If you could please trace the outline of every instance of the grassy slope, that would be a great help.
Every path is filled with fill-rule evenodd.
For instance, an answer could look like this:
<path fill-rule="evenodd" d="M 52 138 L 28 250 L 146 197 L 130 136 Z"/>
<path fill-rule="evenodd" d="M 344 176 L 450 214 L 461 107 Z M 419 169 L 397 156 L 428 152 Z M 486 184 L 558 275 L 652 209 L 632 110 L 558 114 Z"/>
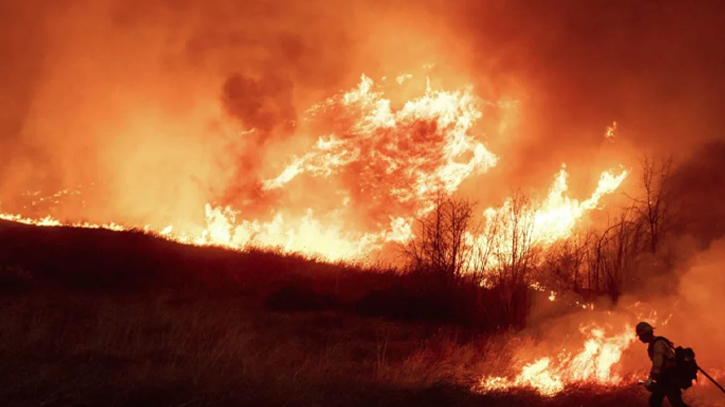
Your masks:
<path fill-rule="evenodd" d="M 400 277 L 260 252 L 241 254 L 218 249 L 181 246 L 138 233 L 119 233 L 59 228 L 48 229 L 2 224 L 0 228 L 0 262 L 5 293 L 0 298 L 0 406 L 130 406 L 143 405 L 174 406 L 278 405 L 330 406 L 527 405 L 640 405 L 647 396 L 634 387 L 612 390 L 578 389 L 548 400 L 530 392 L 478 395 L 468 390 L 480 375 L 504 370 L 508 351 L 526 340 L 502 333 L 493 339 L 468 334 L 465 330 L 429 323 L 396 321 L 362 316 L 354 305 L 371 290 L 394 283 Z"/>
<path fill-rule="evenodd" d="M 476 395 L 467 390 L 480 372 L 489 371 L 499 362 L 498 354 L 504 347 L 503 339 L 458 341 L 455 331 L 408 323 L 396 323 L 332 312 L 282 313 L 263 311 L 251 312 L 234 299 L 179 301 L 173 298 L 73 296 L 55 294 L 51 296 L 26 295 L 2 299 L 0 342 L 0 399 L 2 405 L 97 406 L 175 405 L 204 406 L 247 405 L 361 406 L 376 405 L 404 406 L 463 405 L 580 405 L 584 396 L 587 405 L 608 405 L 614 399 L 623 402 L 642 400 L 642 394 L 633 389 L 621 389 L 592 396 L 591 391 L 577 391 L 548 401 L 529 392 L 494 395 Z"/>

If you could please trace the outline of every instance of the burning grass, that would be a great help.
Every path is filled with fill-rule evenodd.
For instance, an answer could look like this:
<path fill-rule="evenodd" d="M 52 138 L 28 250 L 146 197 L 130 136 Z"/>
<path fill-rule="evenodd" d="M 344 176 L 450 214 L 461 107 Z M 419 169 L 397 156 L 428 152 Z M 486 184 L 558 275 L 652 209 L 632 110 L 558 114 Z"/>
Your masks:
<path fill-rule="evenodd" d="M 94 405 L 115 406 L 150 405 L 340 405 L 484 405 L 496 402 L 509 405 L 540 404 L 574 405 L 588 395 L 588 404 L 606 405 L 605 400 L 636 401 L 637 395 L 628 389 L 600 391 L 601 397 L 578 389 L 550 399 L 526 390 L 486 394 L 469 393 L 468 386 L 480 371 L 503 369 L 512 334 L 466 340 L 458 330 L 417 323 L 398 323 L 331 312 L 297 313 L 251 312 L 238 299 L 179 299 L 171 295 L 110 297 L 96 295 L 72 296 L 55 294 L 6 298 L 2 300 L 0 351 L 2 357 L 0 397 L 4 405 Z"/>
<path fill-rule="evenodd" d="M 242 250 L 257 247 L 271 248 L 284 253 L 303 253 L 331 261 L 365 261 L 374 256 L 386 257 L 395 245 L 408 243 L 416 238 L 413 222 L 432 211 L 437 196 L 453 196 L 465 181 L 487 172 L 498 165 L 499 158 L 487 148 L 476 122 L 482 118 L 484 111 L 506 109 L 505 104 L 481 100 L 469 86 L 453 91 L 433 90 L 428 77 L 423 93 L 399 106 L 390 98 L 400 90 L 384 81 L 377 84 L 363 74 L 358 86 L 311 106 L 301 118 L 298 132 L 317 137 L 317 142 L 307 144 L 307 153 L 287 156 L 285 161 L 270 160 L 268 172 L 280 171 L 276 177 L 255 179 L 252 190 L 241 193 L 243 187 L 229 185 L 236 199 L 220 196 L 194 197 L 207 202 L 189 211 L 189 203 L 184 201 L 184 215 L 172 222 L 128 220 L 115 214 L 95 223 L 78 219 L 87 216 L 86 201 L 95 195 L 74 189 L 65 189 L 46 195 L 40 191 L 25 191 L 11 208 L 0 207 L 0 219 L 42 226 L 67 226 L 113 230 L 143 229 L 182 243 L 203 246 L 219 246 Z M 624 168 L 602 171 L 595 189 L 589 198 L 581 201 L 570 197 L 568 174 L 563 164 L 540 207 L 526 207 L 526 217 L 530 217 L 532 242 L 546 246 L 570 236 L 579 220 L 603 203 L 603 198 L 617 190 L 631 172 Z M 502 201 L 501 207 L 490 207 L 481 213 L 486 232 L 495 229 L 501 234 L 517 228 L 503 221 L 516 204 L 512 197 Z M 465 245 L 491 251 L 488 235 L 468 232 Z M 266 217 L 257 218 L 251 215 L 260 212 L 260 203 L 267 203 Z M 318 191 L 314 194 L 299 193 L 299 183 Z M 241 132 L 259 138 L 258 128 Z M 234 179 L 255 177 L 245 172 Z M 75 205 L 83 206 L 84 210 L 71 209 Z M 198 218 L 203 207 L 204 220 Z M 223 155 L 233 149 L 225 147 Z"/>
<path fill-rule="evenodd" d="M 557 391 L 545 392 L 532 382 L 480 388 L 488 380 L 516 380 L 516 367 L 534 363 L 522 350 L 536 350 L 542 338 L 536 332 L 507 330 L 493 312 L 502 309 L 493 302 L 499 294 L 485 287 L 461 284 L 453 286 L 438 285 L 432 276 L 404 275 L 388 270 L 324 263 L 299 256 L 285 256 L 263 251 L 231 252 L 223 249 L 180 245 L 144 233 L 65 228 L 44 228 L 4 223 L 0 229 L 0 255 L 4 293 L 0 298 L 0 355 L 2 359 L 0 397 L 3 405 L 106 405 L 117 406 L 146 405 L 397 405 L 613 405 L 639 404 L 646 396 L 630 376 L 618 381 L 570 380 Z M 571 350 L 602 355 L 612 339 L 601 334 L 601 347 Z M 610 376 L 590 366 L 580 371 Z M 564 371 L 552 369 L 548 374 L 562 375 Z M 580 359 L 572 354 L 570 364 Z"/>

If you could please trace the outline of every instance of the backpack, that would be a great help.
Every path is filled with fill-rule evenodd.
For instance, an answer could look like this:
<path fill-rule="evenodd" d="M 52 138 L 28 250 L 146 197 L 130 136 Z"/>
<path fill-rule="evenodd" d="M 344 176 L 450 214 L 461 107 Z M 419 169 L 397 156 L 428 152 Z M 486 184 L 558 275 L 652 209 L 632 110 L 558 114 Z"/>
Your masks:
<path fill-rule="evenodd" d="M 697 373 L 699 368 L 695 359 L 695 354 L 693 348 L 684 348 L 681 346 L 676 347 L 667 339 L 663 337 L 656 337 L 654 342 L 661 340 L 665 342 L 672 353 L 674 357 L 674 365 L 671 369 L 670 377 L 674 384 L 678 386 L 681 389 L 687 389 L 692 386 L 692 382 L 697 380 Z M 648 349 L 648 353 L 651 360 L 652 356 L 652 345 Z"/>
<path fill-rule="evenodd" d="M 692 386 L 692 382 L 697 380 L 698 365 L 695 359 L 695 354 L 693 348 L 685 348 L 679 346 L 674 349 L 676 363 L 675 372 L 675 377 L 677 385 L 682 389 L 687 389 Z"/>

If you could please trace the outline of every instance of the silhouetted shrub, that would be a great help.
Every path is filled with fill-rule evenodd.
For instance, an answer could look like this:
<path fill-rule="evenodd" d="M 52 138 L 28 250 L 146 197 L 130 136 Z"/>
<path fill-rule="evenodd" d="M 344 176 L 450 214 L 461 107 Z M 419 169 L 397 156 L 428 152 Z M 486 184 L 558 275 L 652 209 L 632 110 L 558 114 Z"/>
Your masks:
<path fill-rule="evenodd" d="M 265 301 L 265 305 L 268 309 L 278 311 L 306 311 L 330 309 L 339 307 L 339 301 L 334 295 L 327 293 L 318 293 L 311 279 L 307 278 L 290 278 L 274 284 L 269 295 Z"/>
<path fill-rule="evenodd" d="M 453 280 L 444 278 L 439 274 L 413 273 L 400 277 L 396 283 L 388 287 L 373 289 L 355 304 L 355 311 L 363 315 L 405 320 L 414 320 L 457 325 L 480 331 L 487 331 L 511 327 L 520 327 L 524 325 L 530 308 L 531 289 L 523 286 L 504 295 L 502 287 L 487 288 L 480 285 L 479 280 L 472 278 L 465 278 Z"/>
<path fill-rule="evenodd" d="M 211 247 L 186 246 L 143 233 L 65 228 L 41 228 L 19 225 L 0 228 L 0 258 L 10 261 L 26 274 L 21 279 L 16 275 L 1 276 L 7 289 L 15 290 L 32 285 L 106 294 L 123 293 L 157 295 L 160 291 L 183 297 L 182 303 L 191 301 L 197 297 L 225 295 L 241 299 L 247 304 L 279 311 L 304 311 L 337 309 L 364 315 L 403 320 L 416 320 L 465 326 L 484 331 L 500 327 L 517 326 L 524 320 L 528 304 L 524 290 L 510 301 L 495 289 L 481 287 L 477 278 L 427 270 L 403 273 L 396 270 L 326 263 L 296 255 L 287 256 L 270 250 L 251 250 L 240 252 Z"/>

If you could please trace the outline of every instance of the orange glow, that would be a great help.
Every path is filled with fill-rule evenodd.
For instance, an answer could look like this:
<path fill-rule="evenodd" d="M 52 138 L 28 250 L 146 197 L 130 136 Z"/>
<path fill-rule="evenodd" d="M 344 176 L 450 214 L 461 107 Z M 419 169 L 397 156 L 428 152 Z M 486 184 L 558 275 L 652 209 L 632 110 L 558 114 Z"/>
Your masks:
<path fill-rule="evenodd" d="M 263 182 L 264 188 L 270 190 L 281 188 L 303 173 L 308 173 L 314 176 L 327 177 L 338 172 L 345 166 L 362 158 L 366 158 L 368 168 L 389 179 L 378 187 L 387 190 L 397 202 L 412 202 L 420 206 L 429 201 L 437 192 L 454 193 L 464 179 L 487 170 L 497 164 L 497 157 L 486 149 L 484 144 L 471 135 L 471 128 L 482 115 L 475 105 L 480 102 L 467 90 L 456 92 L 435 91 L 428 88 L 424 96 L 408 101 L 400 110 L 393 110 L 389 99 L 384 98 L 383 93 L 374 91 L 374 82 L 363 75 L 358 87 L 338 97 L 330 99 L 310 109 L 310 114 L 315 115 L 326 109 L 342 108 L 356 114 L 347 131 L 319 138 L 313 150 L 301 157 L 296 158 L 275 178 Z"/>
<path fill-rule="evenodd" d="M 82 228 L 99 229 L 103 229 L 119 231 L 129 230 L 133 228 L 127 228 L 112 222 L 100 224 L 95 224 L 84 222 L 78 222 L 74 223 L 68 222 L 62 222 L 50 216 L 48 216 L 38 219 L 33 219 L 17 215 L 2 213 L 0 213 L 0 220 L 8 221 L 30 225 L 49 227 L 65 226 Z M 146 226 L 144 229 L 148 229 Z"/>
<path fill-rule="evenodd" d="M 613 372 L 613 367 L 620 361 L 623 351 L 629 347 L 635 340 L 631 326 L 626 325 L 621 332 L 609 336 L 602 327 L 583 325 L 579 330 L 585 338 L 583 345 L 572 352 L 565 349 L 554 356 L 539 357 L 532 362 L 525 365 L 513 378 L 503 377 L 483 377 L 474 390 L 480 392 L 501 391 L 516 387 L 529 387 L 546 396 L 553 396 L 564 390 L 567 385 L 586 383 L 604 385 L 617 385 L 622 383 L 622 378 L 617 374 Z"/>
<path fill-rule="evenodd" d="M 617 123 L 618 122 L 614 121 L 611 126 L 608 126 L 605 133 L 605 139 L 610 142 L 614 142 L 616 137 L 617 129 Z"/>
<path fill-rule="evenodd" d="M 630 384 L 632 375 L 646 378 L 648 366 L 646 360 L 641 360 L 642 364 L 636 366 L 631 363 L 624 365 L 623 354 L 637 341 L 633 325 L 628 321 L 646 321 L 658 327 L 667 326 L 674 314 L 661 315 L 649 305 L 636 302 L 621 309 L 619 315 L 609 311 L 595 315 L 593 304 L 581 304 L 577 302 L 575 305 L 584 309 L 579 316 L 583 321 L 579 326 L 577 335 L 570 335 L 557 330 L 550 341 L 544 340 L 536 346 L 522 347 L 516 350 L 513 366 L 507 375 L 485 375 L 471 390 L 482 393 L 509 390 L 513 388 L 530 388 L 545 396 L 554 396 L 572 386 L 581 385 L 619 386 Z M 644 354 L 646 346 L 639 350 Z"/>
<path fill-rule="evenodd" d="M 598 207 L 602 198 L 616 190 L 628 175 L 628 171 L 623 170 L 617 175 L 609 171 L 604 171 L 601 175 L 596 189 L 588 199 L 581 201 L 568 197 L 568 174 L 562 165 L 547 196 L 539 206 L 534 202 L 522 209 L 521 219 L 515 223 L 510 218 L 514 204 L 513 199 L 508 199 L 498 208 L 487 208 L 484 212 L 485 226 L 483 232 L 479 235 L 469 237 L 469 244 L 477 248 L 483 253 L 489 253 L 487 264 L 496 267 L 502 254 L 504 258 L 509 258 L 513 250 L 513 234 L 518 232 L 513 229 L 523 227 L 530 228 L 529 237 L 531 246 L 545 248 L 559 240 L 569 237 L 580 219 L 588 212 Z M 489 239 L 489 234 L 495 227 L 500 238 L 493 240 Z"/>
<path fill-rule="evenodd" d="M 314 205 L 271 208 L 272 215 L 265 219 L 245 216 L 245 209 L 210 202 L 203 206 L 204 224 L 190 227 L 194 223 L 155 225 L 123 225 L 116 222 L 94 223 L 64 220 L 48 215 L 33 218 L 14 214 L 1 214 L 0 219 L 42 226 L 68 226 L 117 230 L 142 229 L 169 239 L 188 244 L 221 246 L 236 249 L 255 247 L 276 248 L 285 253 L 296 252 L 331 260 L 366 260 L 391 243 L 404 243 L 415 237 L 412 226 L 416 218 L 430 212 L 435 195 L 456 193 L 463 181 L 486 172 L 498 164 L 498 157 L 489 151 L 473 127 L 482 116 L 480 109 L 482 104 L 469 87 L 453 91 L 433 90 L 428 82 L 422 95 L 397 104 L 385 96 L 382 87 L 363 74 L 357 87 L 312 106 L 305 115 L 306 122 L 311 123 L 303 132 L 320 127 L 322 134 L 306 153 L 288 158 L 288 163 L 273 177 L 261 180 L 261 189 L 266 193 L 289 190 L 296 180 L 305 177 L 321 180 L 342 176 L 351 178 L 350 184 L 361 191 L 357 198 L 365 209 L 373 206 L 376 212 L 375 227 L 359 227 L 354 221 L 358 216 L 351 195 L 355 190 L 326 191 L 325 201 L 340 199 L 333 210 L 316 209 Z M 532 215 L 535 244 L 544 246 L 569 236 L 576 223 L 589 211 L 597 207 L 602 197 L 616 190 L 627 175 L 627 171 L 602 173 L 597 188 L 587 200 L 579 201 L 568 197 L 568 175 L 563 165 L 547 196 Z M 486 209 L 483 213 L 485 220 L 508 210 L 512 201 L 506 200 L 501 207 Z M 58 202 L 59 197 L 80 192 L 65 190 L 48 197 L 40 197 L 34 203 Z M 399 86 L 413 79 L 413 75 L 401 75 L 395 81 Z M 478 244 L 483 236 L 468 235 L 469 244 Z"/>
<path fill-rule="evenodd" d="M 544 203 L 534 216 L 534 224 L 536 239 L 545 244 L 550 244 L 560 239 L 569 237 L 576 223 L 586 212 L 596 208 L 603 196 L 611 193 L 617 189 L 628 175 L 628 171 L 623 170 L 617 175 L 607 171 L 602 173 L 596 189 L 591 197 L 581 202 L 570 198 L 565 194 L 568 190 L 567 173 L 563 165 Z"/>

